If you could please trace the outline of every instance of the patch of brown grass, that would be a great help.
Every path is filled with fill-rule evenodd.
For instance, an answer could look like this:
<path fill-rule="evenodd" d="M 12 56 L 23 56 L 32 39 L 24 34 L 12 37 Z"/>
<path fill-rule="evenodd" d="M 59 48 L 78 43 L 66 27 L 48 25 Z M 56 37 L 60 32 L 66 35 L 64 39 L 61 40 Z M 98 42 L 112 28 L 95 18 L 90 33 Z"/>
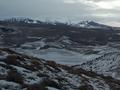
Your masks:
<path fill-rule="evenodd" d="M 7 64 L 18 65 L 20 65 L 20 60 L 22 60 L 20 57 L 20 56 L 14 54 L 12 55 L 8 55 L 5 61 Z"/>
<path fill-rule="evenodd" d="M 17 70 L 13 69 L 14 70 L 10 70 L 8 73 L 7 80 L 10 81 L 18 83 L 22 85 L 23 85 L 23 80 L 24 80 L 22 76 L 20 76 L 22 75 L 18 73 Z"/>

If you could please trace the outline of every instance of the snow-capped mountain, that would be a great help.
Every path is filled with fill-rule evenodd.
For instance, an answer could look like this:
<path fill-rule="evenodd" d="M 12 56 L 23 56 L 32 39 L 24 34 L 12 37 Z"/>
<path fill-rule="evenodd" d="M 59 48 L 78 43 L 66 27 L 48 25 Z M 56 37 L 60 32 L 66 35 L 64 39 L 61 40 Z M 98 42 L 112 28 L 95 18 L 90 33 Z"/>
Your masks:
<path fill-rule="evenodd" d="M 96 22 L 92 21 L 82 21 L 77 24 L 76 25 L 77 27 L 88 28 L 98 28 L 98 29 L 100 28 L 107 29 L 111 27 L 103 24 L 100 24 Z"/>
<path fill-rule="evenodd" d="M 80 69 L 77 69 L 72 67 L 59 64 L 58 64 L 53 61 L 47 61 L 33 57 L 20 54 L 10 50 L 11 49 L 4 48 L 0 48 L 0 89 L 3 90 L 119 90 L 120 88 L 120 81 L 118 80 L 116 80 L 110 77 L 102 76 L 104 75 L 99 75 L 93 72 L 89 72 L 79 68 Z"/>

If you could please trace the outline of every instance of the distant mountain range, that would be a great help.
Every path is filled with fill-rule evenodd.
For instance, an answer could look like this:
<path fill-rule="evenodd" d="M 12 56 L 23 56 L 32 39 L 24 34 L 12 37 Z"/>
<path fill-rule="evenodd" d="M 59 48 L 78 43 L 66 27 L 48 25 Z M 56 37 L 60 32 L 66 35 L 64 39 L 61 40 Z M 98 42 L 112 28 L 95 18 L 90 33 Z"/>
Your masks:
<path fill-rule="evenodd" d="M 49 21 L 47 22 L 48 21 L 44 22 L 39 20 L 35 20 L 27 18 L 12 18 L 10 19 L 6 19 L 1 21 L 8 22 L 15 23 L 13 22 L 18 23 L 23 23 L 34 24 L 47 23 L 55 25 L 59 23 L 60 25 L 60 23 L 63 24 L 69 24 L 67 23 L 62 23 L 58 21 L 52 22 Z M 110 26 L 98 23 L 94 21 L 80 21 L 80 22 L 76 24 L 75 23 L 70 24 L 72 25 L 73 24 L 73 26 L 85 28 L 106 28 L 106 29 L 111 27 L 113 26 Z"/>

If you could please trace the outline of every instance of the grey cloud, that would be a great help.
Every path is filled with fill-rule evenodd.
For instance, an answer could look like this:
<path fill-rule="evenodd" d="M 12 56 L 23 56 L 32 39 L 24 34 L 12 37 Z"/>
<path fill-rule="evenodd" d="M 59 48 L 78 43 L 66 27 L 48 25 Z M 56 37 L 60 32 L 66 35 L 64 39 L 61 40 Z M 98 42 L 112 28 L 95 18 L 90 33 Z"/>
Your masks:
<path fill-rule="evenodd" d="M 89 1 L 99 2 L 102 1 L 112 1 L 110 0 L 86 0 Z"/>
<path fill-rule="evenodd" d="M 81 20 L 91 20 L 103 22 L 115 21 L 118 22 L 120 21 L 119 14 L 120 16 L 120 10 L 118 9 L 114 9 L 110 10 L 100 9 L 96 10 L 94 6 L 93 8 L 92 5 L 87 5 L 83 3 L 68 4 L 63 2 L 63 0 L 9 0 L 11 1 L 5 0 L 0 0 L 0 16 L 1 18 L 14 17 L 29 17 L 35 19 L 45 20 L 46 18 L 52 20 L 64 20 L 62 21 L 70 20 L 75 22 L 79 22 Z M 105 14 L 107 13 L 111 13 L 111 15 L 114 14 L 113 16 L 104 17 L 100 17 L 100 15 Z M 99 14 L 98 16 L 96 15 L 95 17 L 95 14 Z M 100 1 L 98 0 L 93 0 L 96 1 Z M 109 0 L 105 0 L 107 1 Z"/>

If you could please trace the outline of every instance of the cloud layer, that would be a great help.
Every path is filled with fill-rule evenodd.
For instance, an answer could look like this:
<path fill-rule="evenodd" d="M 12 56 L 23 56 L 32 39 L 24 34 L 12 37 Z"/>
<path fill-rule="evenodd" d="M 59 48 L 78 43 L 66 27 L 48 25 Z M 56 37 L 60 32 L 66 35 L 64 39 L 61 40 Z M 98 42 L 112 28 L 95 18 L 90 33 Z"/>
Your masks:
<path fill-rule="evenodd" d="M 45 19 L 56 20 L 66 21 L 70 20 L 75 22 L 79 22 L 81 20 L 92 20 L 108 24 L 113 25 L 120 25 L 120 16 L 119 18 L 120 12 L 120 0 L 9 0 L 11 1 L 5 0 L 0 0 L 0 16 L 1 18 L 14 17 L 28 17 L 36 19 L 40 19 L 45 20 Z"/>

